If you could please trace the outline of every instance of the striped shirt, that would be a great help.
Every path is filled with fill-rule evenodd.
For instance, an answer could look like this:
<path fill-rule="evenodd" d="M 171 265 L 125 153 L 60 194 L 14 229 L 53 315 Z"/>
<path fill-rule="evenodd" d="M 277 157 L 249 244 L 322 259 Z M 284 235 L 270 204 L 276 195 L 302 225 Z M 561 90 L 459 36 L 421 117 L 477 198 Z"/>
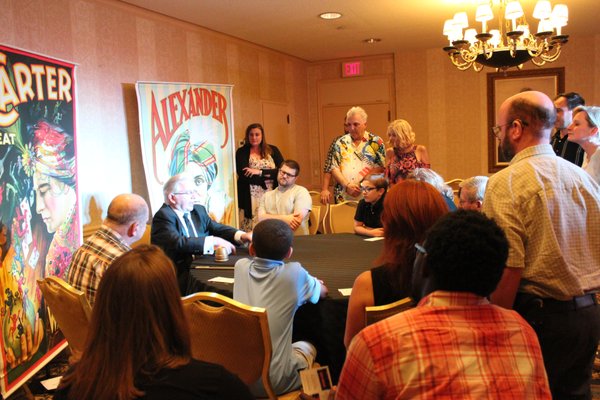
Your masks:
<path fill-rule="evenodd" d="M 121 235 L 103 224 L 93 235 L 88 238 L 85 242 L 75 253 L 72 259 L 67 276 L 67 282 L 77 289 L 83 291 L 91 305 L 94 304 L 96 292 L 101 278 L 106 270 L 118 256 L 130 250 L 129 246 L 123 242 Z"/>
<path fill-rule="evenodd" d="M 547 399 L 551 398 L 539 344 L 535 332 L 516 312 L 492 305 L 484 298 L 468 293 L 436 291 L 422 299 L 416 308 L 403 312 L 364 329 L 352 341 L 340 379 L 336 399 L 415 399 L 430 398 L 475 399 Z"/>

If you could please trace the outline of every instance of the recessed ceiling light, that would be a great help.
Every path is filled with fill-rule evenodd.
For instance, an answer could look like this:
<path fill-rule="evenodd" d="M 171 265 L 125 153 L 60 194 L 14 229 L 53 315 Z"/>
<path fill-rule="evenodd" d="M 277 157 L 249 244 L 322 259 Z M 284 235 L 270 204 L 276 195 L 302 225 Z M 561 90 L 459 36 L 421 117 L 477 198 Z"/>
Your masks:
<path fill-rule="evenodd" d="M 338 12 L 326 12 L 319 15 L 319 17 L 323 19 L 329 20 L 341 18 L 342 14 Z"/>
<path fill-rule="evenodd" d="M 363 40 L 364 43 L 371 44 L 377 43 L 382 41 L 382 39 L 378 38 L 370 38 Z"/>

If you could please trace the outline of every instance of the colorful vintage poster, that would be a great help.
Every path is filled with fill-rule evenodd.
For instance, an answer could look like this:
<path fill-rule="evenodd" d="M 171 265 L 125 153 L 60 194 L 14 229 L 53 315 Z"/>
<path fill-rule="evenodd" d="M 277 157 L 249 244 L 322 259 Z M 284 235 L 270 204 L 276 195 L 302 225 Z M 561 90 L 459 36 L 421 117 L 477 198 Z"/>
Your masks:
<path fill-rule="evenodd" d="M 52 274 L 64 278 L 74 251 L 81 243 L 79 223 L 75 150 L 75 86 L 73 65 L 0 45 L 0 295 L 2 299 L 0 306 L 1 335 L 0 386 L 4 399 L 65 347 L 66 343 L 44 305 L 36 280 Z"/>
<path fill-rule="evenodd" d="M 235 201 L 235 189 L 234 144 L 232 112 L 232 85 L 138 82 L 136 86 L 138 99 L 142 153 L 152 212 L 156 212 L 163 203 L 162 187 L 170 176 L 184 172 L 193 176 L 197 189 L 199 203 L 205 206 L 210 216 L 216 221 L 233 226 L 237 226 L 237 217 Z"/>

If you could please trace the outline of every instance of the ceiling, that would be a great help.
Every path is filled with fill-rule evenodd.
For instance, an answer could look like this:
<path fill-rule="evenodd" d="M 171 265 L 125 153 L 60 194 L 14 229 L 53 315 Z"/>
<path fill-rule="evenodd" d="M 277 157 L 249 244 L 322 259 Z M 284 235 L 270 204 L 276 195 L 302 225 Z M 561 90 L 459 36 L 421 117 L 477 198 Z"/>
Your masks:
<path fill-rule="evenodd" d="M 474 17 L 477 0 L 264 0 L 120 0 L 128 3 L 276 50 L 309 61 L 316 61 L 379 54 L 392 53 L 400 49 L 429 48 L 442 48 L 448 44 L 442 33 L 443 23 L 458 11 L 467 11 L 471 27 L 481 28 L 480 24 L 475 25 Z M 597 20 L 600 10 L 600 0 L 562 0 L 569 8 L 569 25 L 563 29 L 563 33 L 573 35 L 587 35 L 600 33 L 600 25 Z M 536 0 L 521 0 L 530 24 L 538 26 L 531 15 Z M 319 13 L 334 11 L 344 14 L 341 19 L 327 21 L 318 18 Z M 373 44 L 363 43 L 367 38 L 380 38 L 381 42 Z M 560 2 L 552 0 L 552 5 Z"/>

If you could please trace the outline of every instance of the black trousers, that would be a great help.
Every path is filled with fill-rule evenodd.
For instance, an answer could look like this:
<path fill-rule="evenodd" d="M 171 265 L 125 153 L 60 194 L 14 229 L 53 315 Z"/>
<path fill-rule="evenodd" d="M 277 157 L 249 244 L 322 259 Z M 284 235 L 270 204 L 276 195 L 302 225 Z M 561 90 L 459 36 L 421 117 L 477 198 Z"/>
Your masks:
<path fill-rule="evenodd" d="M 524 293 L 517 293 L 514 309 L 522 315 L 530 324 L 536 332 L 539 340 L 552 394 L 554 399 L 591 399 L 590 381 L 595 356 L 600 338 L 600 308 L 597 304 L 594 293 L 571 301 L 559 301 L 552 299 L 547 299 Z"/>

